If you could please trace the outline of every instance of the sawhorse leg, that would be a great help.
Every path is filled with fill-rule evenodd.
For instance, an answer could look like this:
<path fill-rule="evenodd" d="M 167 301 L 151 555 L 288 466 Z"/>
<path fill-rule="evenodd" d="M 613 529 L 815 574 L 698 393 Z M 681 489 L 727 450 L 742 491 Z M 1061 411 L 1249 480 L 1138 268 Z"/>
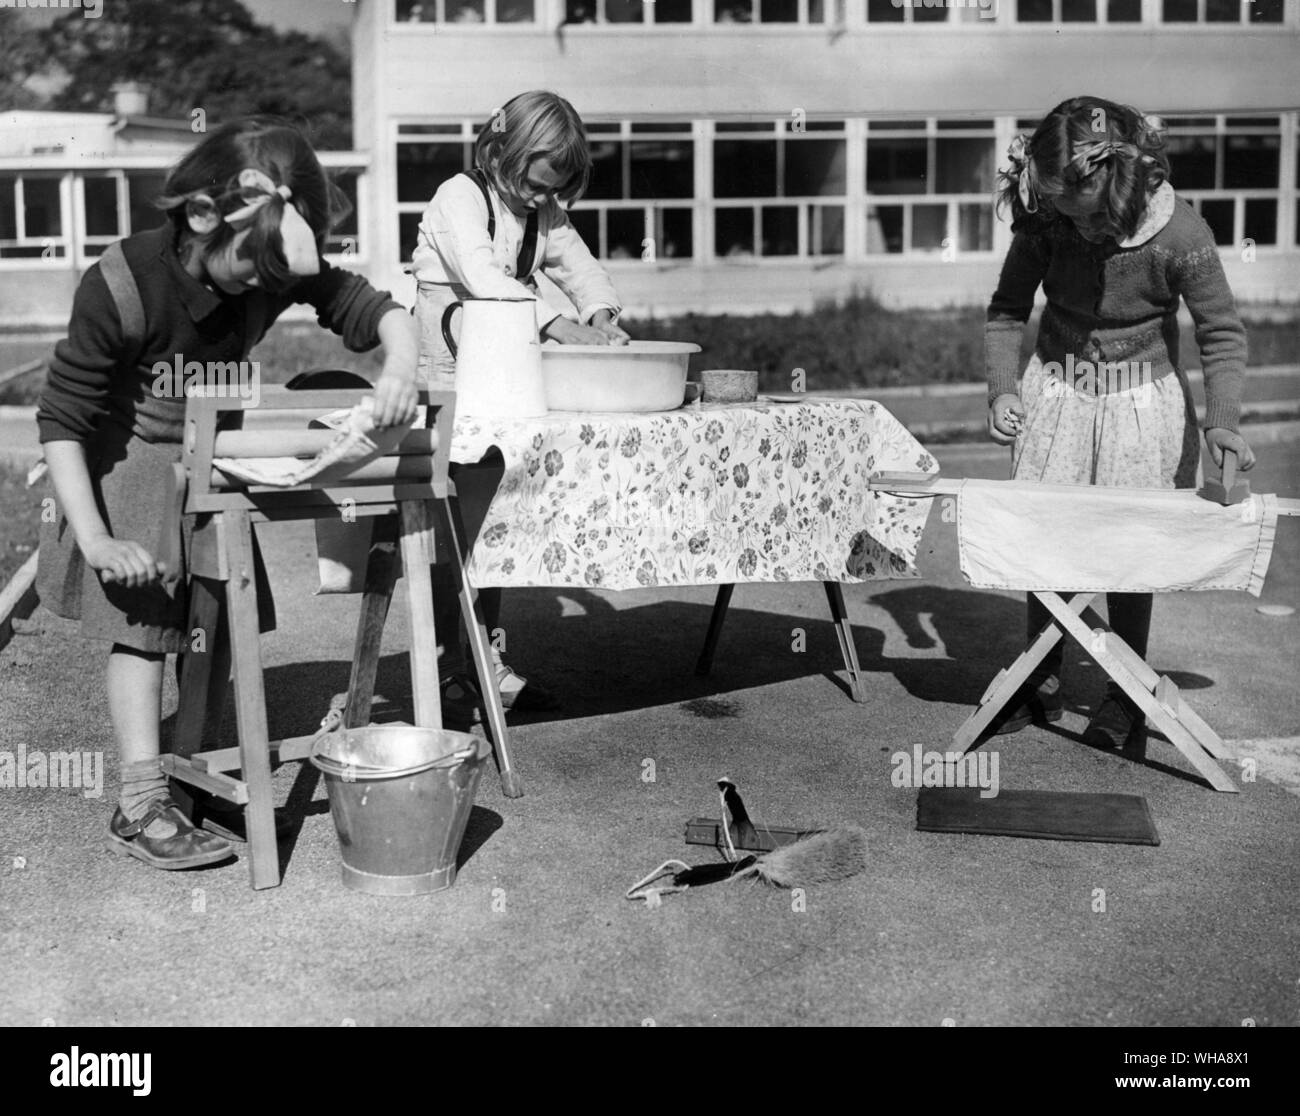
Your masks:
<path fill-rule="evenodd" d="M 1135 662 L 1141 658 L 1112 631 L 1093 616 L 1098 626 L 1092 629 L 1054 593 L 1042 592 L 1035 594 L 1058 622 L 1096 661 L 1156 727 L 1160 729 L 1192 765 L 1217 791 L 1237 794 L 1238 788 L 1214 759 L 1216 750 L 1226 758 L 1226 748 L 1215 734 L 1201 735 L 1196 726 L 1205 724 L 1198 717 L 1185 725 L 1183 715 L 1186 707 L 1172 681 L 1161 677 L 1148 667 L 1139 672 L 1134 670 Z"/>
<path fill-rule="evenodd" d="M 452 497 L 441 502 L 443 524 L 448 534 L 447 552 L 451 555 L 452 573 L 455 580 L 475 672 L 484 701 L 489 733 L 496 755 L 503 793 L 510 798 L 520 798 L 524 792 L 512 759 L 504 709 L 496 679 L 495 664 L 491 654 L 490 640 L 475 591 L 466 573 L 470 557 L 468 541 L 456 502 Z"/>
<path fill-rule="evenodd" d="M 172 736 L 171 754 L 186 761 L 202 749 L 207 726 L 218 726 L 225 704 L 230 678 L 231 656 L 221 580 L 192 574 L 189 585 L 190 601 L 186 634 L 187 646 L 182 655 L 179 702 Z M 179 780 L 172 780 L 172 798 L 184 813 L 193 820 L 196 796 L 193 788 Z"/>
<path fill-rule="evenodd" d="M 343 728 L 359 728 L 369 724 L 384 630 L 396 581 L 397 568 L 396 553 L 398 534 L 397 517 L 383 516 L 375 519 L 372 540 L 368 558 L 345 709 Z"/>
<path fill-rule="evenodd" d="M 964 753 L 981 737 L 997 715 L 1027 681 L 1033 671 L 1048 653 L 1064 636 L 1064 629 L 1055 621 L 1043 628 L 1029 645 L 1011 665 L 998 673 L 985 691 L 976 709 L 956 731 L 953 740 L 955 749 Z M 1073 596 L 1067 606 L 1062 601 L 1062 607 L 1076 616 L 1086 610 L 1096 593 L 1078 593 Z"/>
<path fill-rule="evenodd" d="M 241 773 L 249 795 L 245 813 L 252 887 L 258 889 L 278 886 L 281 880 L 273 810 L 269 746 L 258 618 L 257 596 L 251 525 L 246 511 L 224 512 L 222 540 L 228 574 L 226 585 L 231 655 L 233 662 Z"/>

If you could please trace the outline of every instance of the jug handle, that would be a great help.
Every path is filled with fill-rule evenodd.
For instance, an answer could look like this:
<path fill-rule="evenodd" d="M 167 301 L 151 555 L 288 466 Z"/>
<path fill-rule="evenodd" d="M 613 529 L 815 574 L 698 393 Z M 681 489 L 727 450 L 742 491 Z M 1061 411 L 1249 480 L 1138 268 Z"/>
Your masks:
<path fill-rule="evenodd" d="M 441 320 L 441 329 L 444 340 L 452 357 L 457 357 L 457 347 L 450 330 L 450 319 L 453 311 L 462 306 L 461 301 L 456 301 L 446 307 Z"/>

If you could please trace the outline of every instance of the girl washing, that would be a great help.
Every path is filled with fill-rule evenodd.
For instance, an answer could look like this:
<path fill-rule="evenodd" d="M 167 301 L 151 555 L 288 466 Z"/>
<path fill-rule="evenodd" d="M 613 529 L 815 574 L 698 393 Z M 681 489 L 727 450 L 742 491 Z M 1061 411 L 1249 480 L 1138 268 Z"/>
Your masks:
<path fill-rule="evenodd" d="M 1233 449 L 1243 470 L 1252 468 L 1255 457 L 1237 430 L 1246 359 L 1246 339 L 1211 230 L 1170 185 L 1160 123 L 1134 109 L 1095 97 L 1077 97 L 1056 106 L 1031 134 L 1013 141 L 998 203 L 1010 207 L 1014 238 L 987 314 L 986 341 L 990 435 L 999 444 L 1013 444 L 1012 478 L 1050 483 L 1185 489 L 1198 484 L 1200 452 L 1195 409 L 1179 356 L 1177 313 L 1180 297 L 1192 313 L 1206 392 L 1205 442 L 1216 465 Z M 995 732 L 1012 733 L 1031 723 L 1061 719 L 1060 676 L 1064 645 L 1059 642 L 1003 712 Z M 1111 682 L 1084 739 L 1104 748 L 1136 743 L 1146 726 L 1138 708 Z M 1109 624 L 1141 657 L 1146 655 L 1152 604 L 1151 594 L 1108 593 Z M 1040 284 L 1047 298 L 1033 357 L 1022 375 L 1019 363 L 1020 340 Z M 1047 610 L 1030 597 L 1027 626 L 1031 640 L 1049 621 Z M 1071 375 L 1081 362 L 1100 371 L 1108 364 L 1128 374 Z"/>
<path fill-rule="evenodd" d="M 225 125 L 205 138 L 170 172 L 159 203 L 169 217 L 165 226 L 124 239 L 110 258 L 86 272 L 75 297 L 67 338 L 56 347 L 36 416 L 60 516 L 42 540 L 38 579 L 41 600 L 57 614 L 79 621 L 82 636 L 111 643 L 107 669 L 108 708 L 120 756 L 121 798 L 109 825 L 108 848 L 163 869 L 189 868 L 228 859 L 232 849 L 224 839 L 196 828 L 169 797 L 159 758 L 164 656 L 184 650 L 187 613 L 185 570 L 161 566 L 163 482 L 180 456 L 185 399 L 152 374 L 155 362 L 238 362 L 291 303 L 308 302 L 354 352 L 383 343 L 386 357 L 373 402 L 378 426 L 408 421 L 415 415 L 417 339 L 408 313 L 360 277 L 332 267 L 321 258 L 325 236 L 348 206 L 305 139 L 293 128 L 259 118 Z M 143 327 L 136 337 L 121 313 L 123 276 L 120 264 L 143 309 Z"/>
<path fill-rule="evenodd" d="M 568 219 L 567 208 L 584 194 L 592 167 L 584 126 L 571 104 L 554 93 L 535 91 L 518 95 L 494 113 L 477 137 L 473 171 L 452 177 L 440 186 L 421 219 L 412 268 L 418 283 L 416 313 L 420 331 L 420 376 L 426 387 L 454 387 L 455 362 L 440 333 L 444 307 L 462 298 L 527 298 L 535 301 L 539 335 L 564 344 L 601 345 L 626 343 L 629 335 L 616 324 L 621 305 L 608 275 L 592 255 Z M 499 455 L 474 465 L 453 467 L 460 505 L 470 542 L 475 539 L 504 470 Z M 553 708 L 556 701 L 537 684 L 530 684 L 509 668 L 494 645 L 498 684 L 505 707 L 522 711 Z M 465 662 L 460 647 L 446 647 L 440 673 L 445 704 L 466 708 L 477 696 L 464 671 Z M 438 631 L 457 632 L 459 616 L 449 568 L 443 562 L 434 571 Z M 538 294 L 535 277 L 540 271 L 554 282 L 578 310 L 579 323 L 564 317 Z M 501 590 L 485 589 L 478 594 L 489 632 L 498 628 Z"/>

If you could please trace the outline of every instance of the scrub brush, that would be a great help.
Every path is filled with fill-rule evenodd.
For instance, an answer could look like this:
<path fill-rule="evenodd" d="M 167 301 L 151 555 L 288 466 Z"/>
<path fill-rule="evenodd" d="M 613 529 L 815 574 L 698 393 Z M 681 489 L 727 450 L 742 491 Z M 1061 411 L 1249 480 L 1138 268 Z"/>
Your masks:
<path fill-rule="evenodd" d="M 651 906 L 657 906 L 662 895 L 717 882 L 756 877 L 769 885 L 785 888 L 801 887 L 846 879 L 862 871 L 866 863 L 866 835 L 860 828 L 845 826 L 814 832 L 759 856 L 737 857 L 732 834 L 739 840 L 754 829 L 734 784 L 727 778 L 718 781 L 724 814 L 723 834 L 727 847 L 722 850 L 727 863 L 692 867 L 679 860 L 667 860 L 627 891 L 626 899 L 643 899 Z M 649 885 L 669 875 L 672 881 L 659 889 Z M 732 822 L 726 825 L 727 814 Z"/>

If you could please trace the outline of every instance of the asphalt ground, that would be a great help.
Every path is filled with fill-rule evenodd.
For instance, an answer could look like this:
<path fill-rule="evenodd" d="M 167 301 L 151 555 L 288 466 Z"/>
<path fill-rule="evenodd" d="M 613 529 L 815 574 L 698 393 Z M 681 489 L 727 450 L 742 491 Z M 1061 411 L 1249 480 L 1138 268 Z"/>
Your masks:
<path fill-rule="evenodd" d="M 531 1025 L 1228 1026 L 1295 1026 L 1300 1020 L 1300 797 L 1288 791 L 1300 746 L 1296 616 L 1266 616 L 1260 604 L 1296 605 L 1300 587 L 1296 520 L 1283 520 L 1263 598 L 1224 592 L 1172 594 L 1157 600 L 1150 658 L 1221 735 L 1258 762 L 1258 779 L 1229 766 L 1241 794 L 1213 793 L 1168 743 L 1153 740 L 1145 765 L 1082 745 L 1080 737 L 1103 677 L 1078 649 L 1066 659 L 1067 714 L 1059 725 L 996 740 L 1002 788 L 1142 794 L 1157 821 L 1159 847 L 932 834 L 915 830 L 916 789 L 893 785 L 897 753 L 945 746 L 997 670 L 1021 649 L 1021 595 L 969 589 L 957 570 L 955 528 L 933 512 L 921 546 L 919 579 L 845 587 L 870 700 L 851 702 L 821 587 L 807 584 L 738 586 L 710 678 L 692 673 L 714 594 L 707 588 L 613 592 L 510 590 L 503 615 L 513 664 L 563 696 L 561 712 L 513 722 L 512 736 L 526 796 L 507 800 L 490 769 L 481 781 L 452 889 L 422 898 L 378 898 L 342 888 L 339 846 L 323 788 L 309 767 L 284 765 L 275 784 L 298 828 L 282 847 L 284 884 L 270 891 L 250 890 L 245 860 L 200 872 L 160 873 L 102 848 L 118 780 L 103 696 L 103 650 L 65 637 L 42 613 L 0 656 L 0 751 L 64 749 L 103 754 L 103 797 L 75 789 L 0 789 L 0 946 L 7 960 L 0 1024 L 78 1026 L 489 1024 Z M 868 867 L 853 879 L 792 892 L 731 883 L 665 897 L 658 909 L 624 899 L 624 891 L 666 858 L 713 863 L 716 853 L 682 841 L 687 818 L 718 815 L 715 779 L 734 778 L 758 821 L 801 828 L 853 823 L 866 831 Z M 316 596 L 311 534 L 291 526 L 262 534 L 281 622 L 263 641 L 272 736 L 310 732 L 346 683 L 357 598 Z M 406 630 L 395 607 L 381 664 L 376 719 L 411 719 Z M 1263 446 L 1253 490 L 1300 496 L 1300 443 L 1292 436 Z M 939 446 L 946 476 L 1005 476 L 1006 451 Z"/>

